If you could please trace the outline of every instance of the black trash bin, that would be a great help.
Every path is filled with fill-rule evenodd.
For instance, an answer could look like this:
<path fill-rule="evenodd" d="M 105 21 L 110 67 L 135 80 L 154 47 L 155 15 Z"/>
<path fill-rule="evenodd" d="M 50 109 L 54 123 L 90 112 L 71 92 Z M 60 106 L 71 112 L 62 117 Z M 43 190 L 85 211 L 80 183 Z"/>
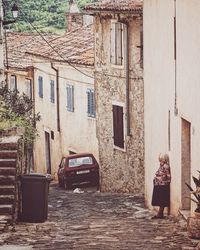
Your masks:
<path fill-rule="evenodd" d="M 49 184 L 50 180 L 46 175 L 40 174 L 36 174 L 32 173 L 34 174 L 29 174 L 21 176 L 20 181 L 21 179 L 21 212 L 20 217 L 21 221 L 26 222 L 32 222 L 36 223 L 43 222 L 47 220 L 48 214 L 48 198 Z"/>

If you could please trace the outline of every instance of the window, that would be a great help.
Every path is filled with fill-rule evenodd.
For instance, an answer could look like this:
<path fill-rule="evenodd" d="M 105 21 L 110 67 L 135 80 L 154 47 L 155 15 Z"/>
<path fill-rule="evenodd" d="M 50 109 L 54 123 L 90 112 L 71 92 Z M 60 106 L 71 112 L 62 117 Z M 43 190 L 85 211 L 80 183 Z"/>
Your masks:
<path fill-rule="evenodd" d="M 121 106 L 113 105 L 113 133 L 114 145 L 121 148 L 124 148 L 124 126 L 123 111 L 123 107 Z"/>
<path fill-rule="evenodd" d="M 39 87 L 38 85 L 39 91 L 39 97 L 42 98 L 43 98 L 43 78 L 44 77 L 40 76 L 38 78 L 38 83 Z"/>
<path fill-rule="evenodd" d="M 87 109 L 88 117 L 96 117 L 95 99 L 94 90 L 92 89 L 88 89 L 87 92 Z"/>
<path fill-rule="evenodd" d="M 123 33 L 125 29 L 125 24 L 119 23 L 121 22 L 111 22 L 110 42 L 111 49 L 110 54 L 110 62 L 115 65 L 123 65 L 123 53 L 124 55 L 123 46 Z"/>
<path fill-rule="evenodd" d="M 16 91 L 17 89 L 17 79 L 15 75 L 11 75 L 10 78 L 10 90 L 12 91 Z"/>
<path fill-rule="evenodd" d="M 50 83 L 50 99 L 53 104 L 55 101 L 55 93 L 54 80 L 51 80 Z"/>
<path fill-rule="evenodd" d="M 25 93 L 31 100 L 32 96 L 32 84 L 31 79 L 25 79 Z"/>
<path fill-rule="evenodd" d="M 67 91 L 67 110 L 73 112 L 74 112 L 74 86 L 70 85 L 67 85 L 67 89 L 66 87 Z"/>

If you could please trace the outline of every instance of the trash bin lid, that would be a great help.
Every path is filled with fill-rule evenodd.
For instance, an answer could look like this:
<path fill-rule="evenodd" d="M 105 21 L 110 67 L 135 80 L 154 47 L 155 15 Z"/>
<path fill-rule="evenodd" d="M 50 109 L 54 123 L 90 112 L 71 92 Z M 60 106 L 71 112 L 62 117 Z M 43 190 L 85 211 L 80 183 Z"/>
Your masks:
<path fill-rule="evenodd" d="M 46 179 L 47 178 L 45 174 L 39 173 L 32 173 L 28 174 L 25 174 L 20 176 L 21 179 Z"/>

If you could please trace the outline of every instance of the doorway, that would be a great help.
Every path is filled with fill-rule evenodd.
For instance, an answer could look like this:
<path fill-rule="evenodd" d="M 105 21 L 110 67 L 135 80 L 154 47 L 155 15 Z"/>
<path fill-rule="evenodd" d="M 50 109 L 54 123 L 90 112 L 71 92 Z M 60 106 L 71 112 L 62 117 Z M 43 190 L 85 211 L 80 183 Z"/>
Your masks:
<path fill-rule="evenodd" d="M 182 185 L 181 193 L 182 203 L 182 209 L 185 210 L 190 210 L 190 207 L 191 205 L 189 197 L 190 197 L 190 192 L 188 188 L 185 184 L 186 183 L 188 183 L 190 186 L 191 172 L 191 123 L 182 118 L 181 120 L 182 126 L 181 145 L 181 159 Z"/>
<path fill-rule="evenodd" d="M 49 133 L 45 131 L 45 146 L 46 162 L 46 169 L 48 174 L 51 174 L 51 161 L 50 146 L 50 135 Z"/>

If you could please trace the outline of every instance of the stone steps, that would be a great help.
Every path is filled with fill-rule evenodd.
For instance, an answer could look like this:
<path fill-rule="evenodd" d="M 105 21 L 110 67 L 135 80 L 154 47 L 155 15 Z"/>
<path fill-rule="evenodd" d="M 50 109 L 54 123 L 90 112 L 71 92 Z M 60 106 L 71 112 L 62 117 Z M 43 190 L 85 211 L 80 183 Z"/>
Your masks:
<path fill-rule="evenodd" d="M 16 195 L 15 196 L 16 189 L 16 172 L 17 154 L 18 144 L 17 142 L 19 138 L 12 136 L 11 137 L 7 136 L 9 137 L 4 137 L 0 138 L 0 228 L 2 224 L 2 228 L 8 223 L 13 223 L 16 216 L 15 217 Z"/>
<path fill-rule="evenodd" d="M 14 203 L 14 199 L 15 199 L 14 195 L 0 195 L 0 205 L 4 205 L 13 204 Z"/>
<path fill-rule="evenodd" d="M 0 177 L 2 175 L 6 175 L 15 176 L 16 174 L 16 168 L 12 167 L 1 167 L 0 170 Z"/>
<path fill-rule="evenodd" d="M 15 180 L 16 180 L 15 176 L 5 175 L 0 175 L 0 185 L 15 185 Z"/>
<path fill-rule="evenodd" d="M 0 145 L 0 150 L 17 150 L 18 145 L 14 142 L 1 142 Z"/>
<path fill-rule="evenodd" d="M 15 193 L 15 189 L 14 185 L 1 185 L 0 188 L 0 194 L 3 195 L 13 195 Z"/>
<path fill-rule="evenodd" d="M 15 168 L 16 166 L 16 159 L 0 159 L 0 168 L 3 167 L 11 167 Z"/>
<path fill-rule="evenodd" d="M 2 204 L 4 205 L 1 204 L 0 207 L 0 215 L 8 215 L 9 216 L 10 215 L 11 216 L 13 212 L 13 205 L 11 204 L 6 205 Z"/>
<path fill-rule="evenodd" d="M 0 153 L 0 159 L 16 159 L 17 157 L 17 150 L 1 150 Z"/>

